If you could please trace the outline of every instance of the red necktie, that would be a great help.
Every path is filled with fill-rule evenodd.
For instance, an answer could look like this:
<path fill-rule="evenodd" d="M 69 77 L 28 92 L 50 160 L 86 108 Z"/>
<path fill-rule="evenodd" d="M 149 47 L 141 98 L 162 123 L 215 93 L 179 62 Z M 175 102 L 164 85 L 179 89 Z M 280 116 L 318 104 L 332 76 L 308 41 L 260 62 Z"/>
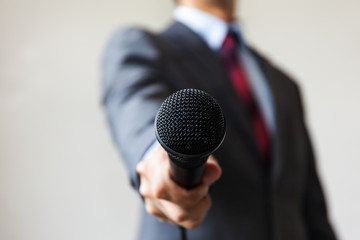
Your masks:
<path fill-rule="evenodd" d="M 247 80 L 245 72 L 241 63 L 238 58 L 238 53 L 237 49 L 239 42 L 238 38 L 236 34 L 230 31 L 227 35 L 223 43 L 221 50 L 221 56 L 227 68 L 228 72 L 233 84 L 234 88 L 241 98 L 249 114 L 253 131 L 257 142 L 258 147 L 264 160 L 267 161 L 269 157 L 270 144 L 270 140 L 267 128 L 266 129 L 265 121 L 255 99 L 248 81 Z"/>

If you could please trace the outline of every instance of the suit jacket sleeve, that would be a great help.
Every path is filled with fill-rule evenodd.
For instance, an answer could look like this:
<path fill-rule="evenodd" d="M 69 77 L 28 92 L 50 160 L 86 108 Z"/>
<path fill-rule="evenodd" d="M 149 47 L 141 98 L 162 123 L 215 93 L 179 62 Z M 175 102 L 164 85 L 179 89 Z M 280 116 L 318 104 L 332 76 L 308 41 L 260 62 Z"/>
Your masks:
<path fill-rule="evenodd" d="M 113 138 L 129 171 L 132 185 L 137 190 L 139 186 L 139 180 L 136 170 L 136 166 L 145 152 L 155 140 L 155 137 L 153 124 L 156 113 L 162 102 L 170 93 L 166 85 L 163 80 L 166 70 L 155 36 L 143 30 L 135 28 L 126 28 L 116 32 L 110 41 L 103 57 L 102 72 L 102 87 L 103 103 Z"/>
<path fill-rule="evenodd" d="M 307 174 L 305 188 L 304 212 L 305 222 L 306 222 L 309 239 L 314 240 L 332 240 L 336 238 L 328 219 L 327 209 L 324 195 L 318 175 L 312 146 L 308 131 L 304 123 L 305 139 L 305 143 L 306 147 L 303 149 L 307 149 Z M 305 122 L 304 118 L 303 107 L 300 94 L 298 87 L 296 87 L 297 95 L 298 102 L 300 107 L 300 112 L 303 119 L 303 122 Z"/>

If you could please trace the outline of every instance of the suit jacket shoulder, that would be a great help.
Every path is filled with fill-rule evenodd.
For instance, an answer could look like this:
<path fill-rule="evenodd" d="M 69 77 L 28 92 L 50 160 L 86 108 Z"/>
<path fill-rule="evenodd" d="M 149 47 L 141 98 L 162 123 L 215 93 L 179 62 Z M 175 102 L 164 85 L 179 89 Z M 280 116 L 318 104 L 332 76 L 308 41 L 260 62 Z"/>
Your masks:
<path fill-rule="evenodd" d="M 164 99 L 171 93 L 166 85 L 166 65 L 162 56 L 161 45 L 155 35 L 143 29 L 134 27 L 130 27 L 120 29 L 112 36 L 103 55 L 102 66 L 102 99 L 107 118 L 113 138 L 129 171 L 131 179 L 132 185 L 137 189 L 139 185 L 139 181 L 136 171 L 136 166 L 149 146 L 155 141 L 153 123 L 156 113 Z"/>

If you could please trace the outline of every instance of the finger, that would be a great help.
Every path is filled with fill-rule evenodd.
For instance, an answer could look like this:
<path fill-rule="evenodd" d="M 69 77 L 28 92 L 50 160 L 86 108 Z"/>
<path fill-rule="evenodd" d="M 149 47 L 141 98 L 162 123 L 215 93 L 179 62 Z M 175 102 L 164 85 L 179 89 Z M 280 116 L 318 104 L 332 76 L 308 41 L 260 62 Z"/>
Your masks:
<path fill-rule="evenodd" d="M 208 186 L 203 183 L 200 184 L 196 187 L 189 190 L 181 187 L 175 183 L 172 179 L 170 175 L 170 168 L 169 159 L 165 159 L 168 160 L 162 164 L 154 169 L 155 174 L 152 174 L 152 179 L 148 179 L 151 183 L 153 188 L 152 191 L 152 195 L 154 198 L 171 201 L 185 208 L 189 208 L 193 206 L 199 202 L 208 192 Z"/>
<path fill-rule="evenodd" d="M 136 171 L 140 174 L 147 175 L 148 171 L 152 171 L 154 170 L 154 166 L 161 166 L 169 162 L 166 151 L 159 145 L 153 150 L 147 158 L 143 159 L 138 163 L 136 167 Z"/>
<path fill-rule="evenodd" d="M 189 229 L 193 229 L 200 225 L 205 217 L 211 206 L 211 199 L 209 195 L 207 195 L 197 204 L 199 205 L 194 206 L 193 209 L 190 209 L 190 213 L 187 220 L 180 222 L 180 224 L 184 227 Z"/>
<path fill-rule="evenodd" d="M 162 200 L 162 210 L 164 214 L 168 217 L 169 221 L 184 227 L 191 229 L 195 228 L 200 225 L 209 209 L 211 205 L 211 199 L 209 195 L 206 195 L 198 204 L 194 206 L 190 209 L 185 209 L 171 202 Z"/>
<path fill-rule="evenodd" d="M 168 195 L 166 200 L 172 201 L 174 203 L 182 207 L 183 208 L 191 208 L 199 203 L 199 201 L 205 197 L 207 195 L 209 188 L 206 184 L 202 183 L 201 183 L 197 186 L 196 187 L 191 189 L 187 189 L 183 188 L 178 185 L 170 178 L 167 183 Z"/>
<path fill-rule="evenodd" d="M 152 215 L 162 219 L 164 221 L 166 221 L 168 219 L 165 215 L 158 207 L 155 203 L 155 201 L 151 199 L 145 199 L 145 208 L 148 213 Z"/>
<path fill-rule="evenodd" d="M 147 175 L 140 175 L 140 182 L 139 191 L 141 195 L 145 198 L 149 198 L 161 200 L 159 199 L 169 199 L 168 194 L 169 196 L 168 191 L 166 186 L 166 182 L 162 179 L 160 175 L 152 175 L 152 177 L 148 177 Z"/>
<path fill-rule="evenodd" d="M 169 193 L 170 190 L 167 183 L 169 180 L 164 176 L 160 173 L 156 175 L 155 175 L 153 179 L 152 180 L 152 197 L 161 200 L 159 199 L 170 200 L 171 198 L 171 197 Z"/>
<path fill-rule="evenodd" d="M 169 218 L 166 213 L 166 209 L 163 205 L 162 202 L 167 202 L 166 200 L 162 200 L 151 198 L 147 199 L 145 199 L 145 207 L 147 212 L 152 215 L 156 217 L 157 217 L 160 222 L 165 222 L 177 225 L 177 223 L 176 223 Z"/>
<path fill-rule="evenodd" d="M 150 185 L 148 181 L 144 176 L 140 176 L 140 180 L 139 193 L 145 198 L 152 198 L 153 196 L 153 194 L 152 194 Z"/>
<path fill-rule="evenodd" d="M 155 151 L 149 155 L 149 157 L 141 161 L 137 164 L 136 169 L 140 177 L 140 193 L 145 197 L 149 198 L 168 199 L 168 196 L 166 186 L 168 172 L 169 166 L 169 160 L 167 159 L 167 155 L 163 154 L 164 150 L 160 146 L 153 150 Z"/>
<path fill-rule="evenodd" d="M 209 186 L 213 184 L 215 182 L 221 177 L 222 171 L 222 170 L 216 159 L 211 155 L 208 159 L 206 163 L 204 172 L 202 180 L 203 182 L 204 183 Z"/>
<path fill-rule="evenodd" d="M 177 185 L 171 178 L 169 173 L 167 181 L 168 183 L 169 194 L 166 199 L 172 201 L 180 206 L 184 208 L 190 208 L 197 204 L 197 203 L 207 195 L 210 185 L 220 178 L 222 171 L 217 161 L 212 154 L 207 161 L 203 175 L 202 182 L 196 187 L 189 190 L 183 188 Z"/>
<path fill-rule="evenodd" d="M 147 167 L 146 169 L 146 160 L 143 160 L 141 161 L 136 165 L 136 169 L 137 173 L 141 175 L 145 175 Z"/>

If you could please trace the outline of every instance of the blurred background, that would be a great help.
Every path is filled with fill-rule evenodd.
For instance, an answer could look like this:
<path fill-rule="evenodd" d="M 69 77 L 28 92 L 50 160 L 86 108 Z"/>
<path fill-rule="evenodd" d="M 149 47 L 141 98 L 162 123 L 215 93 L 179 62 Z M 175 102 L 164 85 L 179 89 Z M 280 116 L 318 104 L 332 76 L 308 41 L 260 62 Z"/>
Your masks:
<path fill-rule="evenodd" d="M 161 30 L 171 21 L 174 4 L 174 0 L 0 0 L 0 240 L 62 240 L 135 239 L 140 199 L 130 187 L 127 174 L 111 139 L 102 110 L 100 96 L 100 67 L 101 55 L 108 38 L 117 27 L 132 24 L 143 26 L 153 30 Z M 360 214 L 360 149 L 358 136 L 360 132 L 360 83 L 359 79 L 360 71 L 360 0 L 241 0 L 238 10 L 246 40 L 296 78 L 302 87 L 307 113 L 307 118 L 318 158 L 318 167 L 327 196 L 331 219 L 341 239 L 360 240 L 359 218 Z"/>

